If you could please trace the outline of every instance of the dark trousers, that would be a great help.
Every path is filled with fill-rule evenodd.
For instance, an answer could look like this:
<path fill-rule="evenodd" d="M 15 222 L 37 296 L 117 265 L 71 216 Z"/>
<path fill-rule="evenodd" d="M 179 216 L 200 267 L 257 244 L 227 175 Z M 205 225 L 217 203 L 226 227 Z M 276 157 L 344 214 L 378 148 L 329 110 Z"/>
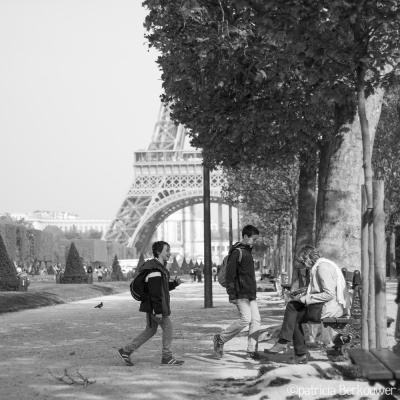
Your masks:
<path fill-rule="evenodd" d="M 284 318 L 281 330 L 279 334 L 279 339 L 284 339 L 288 341 L 293 341 L 293 345 L 294 349 L 296 355 L 303 354 L 307 353 L 307 348 L 305 342 L 304 336 L 304 332 L 301 324 L 307 322 L 302 320 L 305 316 L 306 308 L 305 304 L 297 301 L 292 301 L 287 304 L 284 316 Z"/>

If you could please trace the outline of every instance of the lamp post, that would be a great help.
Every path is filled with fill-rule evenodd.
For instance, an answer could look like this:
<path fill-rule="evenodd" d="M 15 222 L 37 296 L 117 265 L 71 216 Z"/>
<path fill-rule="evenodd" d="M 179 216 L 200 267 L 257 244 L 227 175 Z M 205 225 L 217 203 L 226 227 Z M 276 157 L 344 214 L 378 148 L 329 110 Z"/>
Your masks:
<path fill-rule="evenodd" d="M 211 271 L 212 267 L 211 250 L 211 232 L 210 187 L 210 172 L 209 168 L 205 165 L 203 165 L 203 190 L 204 212 L 204 304 L 205 308 L 213 308 L 212 287 L 212 275 Z"/>

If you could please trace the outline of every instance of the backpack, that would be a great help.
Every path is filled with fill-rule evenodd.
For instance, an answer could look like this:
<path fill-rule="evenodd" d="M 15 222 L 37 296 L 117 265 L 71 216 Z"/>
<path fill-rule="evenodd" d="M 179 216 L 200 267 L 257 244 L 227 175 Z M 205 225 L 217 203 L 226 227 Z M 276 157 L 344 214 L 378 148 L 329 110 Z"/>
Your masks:
<path fill-rule="evenodd" d="M 227 264 L 229 257 L 235 249 L 239 250 L 239 259 L 238 261 L 239 265 L 242 259 L 242 249 L 240 248 L 234 248 L 223 260 L 220 270 L 218 274 L 218 281 L 221 286 L 226 288 L 227 287 L 226 280 L 226 276 Z"/>
<path fill-rule="evenodd" d="M 137 301 L 141 301 L 139 302 L 146 300 L 147 296 L 147 285 L 146 278 L 149 273 L 153 271 L 154 270 L 148 269 L 144 270 L 142 270 L 132 281 L 130 284 L 130 290 L 132 297 Z"/>

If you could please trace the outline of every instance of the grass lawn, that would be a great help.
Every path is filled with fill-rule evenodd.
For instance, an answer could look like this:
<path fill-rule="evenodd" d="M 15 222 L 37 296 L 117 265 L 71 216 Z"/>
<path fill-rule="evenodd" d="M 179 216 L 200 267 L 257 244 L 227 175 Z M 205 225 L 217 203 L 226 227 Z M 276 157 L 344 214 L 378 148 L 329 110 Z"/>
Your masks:
<path fill-rule="evenodd" d="M 129 291 L 129 281 L 117 282 L 106 282 L 90 284 L 54 284 L 54 276 L 35 276 L 30 278 L 31 282 L 27 292 L 0 292 L 0 313 L 10 312 L 35 308 L 59 304 L 101 296 L 115 294 Z"/>

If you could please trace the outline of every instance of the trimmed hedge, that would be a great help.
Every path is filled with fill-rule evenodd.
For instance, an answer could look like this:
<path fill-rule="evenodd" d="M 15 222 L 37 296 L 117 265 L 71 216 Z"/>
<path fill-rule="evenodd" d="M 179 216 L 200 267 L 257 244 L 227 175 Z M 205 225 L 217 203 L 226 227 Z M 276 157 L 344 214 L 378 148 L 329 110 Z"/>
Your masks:
<path fill-rule="evenodd" d="M 2 236 L 0 234 L 0 291 L 16 291 L 19 286 L 19 282 L 15 266 L 10 259 L 8 255 L 6 247 L 3 240 Z"/>
<path fill-rule="evenodd" d="M 69 250 L 72 240 L 65 239 L 63 231 L 56 227 L 48 227 L 42 231 L 20 225 L 16 225 L 11 223 L 0 223 L 0 231 L 9 257 L 12 262 L 16 261 L 19 266 L 27 268 L 29 264 L 43 265 L 45 262 L 48 268 L 48 263 L 65 265 Z M 82 259 L 82 262 L 88 265 L 94 263 L 110 266 L 115 255 L 120 259 L 133 258 L 133 249 L 127 247 L 118 243 L 112 242 L 108 242 L 97 239 L 76 239 L 74 243 Z"/>
<path fill-rule="evenodd" d="M 123 274 L 116 254 L 115 256 L 112 265 L 112 273 L 111 275 L 112 281 L 122 281 L 123 279 Z"/>
<path fill-rule="evenodd" d="M 78 252 L 75 246 L 74 242 L 72 242 L 70 248 L 67 259 L 65 271 L 63 275 L 60 279 L 60 283 L 88 283 L 88 277 L 83 267 L 83 264 L 81 260 Z"/>
<path fill-rule="evenodd" d="M 67 276 L 61 275 L 60 278 L 60 284 L 88 284 L 88 276 L 82 276 L 78 275 L 72 276 Z"/>

